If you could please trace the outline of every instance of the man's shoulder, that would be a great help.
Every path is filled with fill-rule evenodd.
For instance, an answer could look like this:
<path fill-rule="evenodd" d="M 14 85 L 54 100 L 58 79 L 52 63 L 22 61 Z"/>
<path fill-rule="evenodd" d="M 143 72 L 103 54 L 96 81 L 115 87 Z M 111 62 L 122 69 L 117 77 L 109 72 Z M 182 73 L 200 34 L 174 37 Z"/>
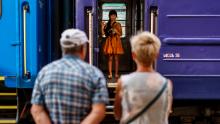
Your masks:
<path fill-rule="evenodd" d="M 76 60 L 79 61 L 73 64 L 72 62 L 70 65 L 75 67 L 71 68 L 67 68 L 69 69 L 66 68 L 70 66 L 65 66 L 64 61 L 66 60 L 62 59 L 59 59 L 61 60 L 57 60 L 50 63 L 45 66 L 41 69 L 40 73 L 45 74 L 45 73 L 49 73 L 52 72 L 50 73 L 56 72 L 57 74 L 57 71 L 61 72 L 61 73 L 65 71 L 65 70 L 70 72 L 70 70 L 72 74 L 74 72 L 80 74 L 86 74 L 83 76 L 89 76 L 89 75 L 93 77 L 94 76 L 103 76 L 102 72 L 97 67 L 86 62 L 81 60 Z M 59 71 L 62 70 L 64 71 Z"/>
<path fill-rule="evenodd" d="M 84 63 L 86 67 L 89 72 L 89 73 L 94 74 L 102 74 L 101 70 L 95 66 L 94 65 L 90 65 L 89 63 L 84 62 Z"/>
<path fill-rule="evenodd" d="M 44 66 L 40 71 L 40 72 L 51 71 L 56 69 L 60 67 L 61 65 L 60 66 L 61 62 L 62 64 L 61 59 L 57 60 L 56 60 Z"/>

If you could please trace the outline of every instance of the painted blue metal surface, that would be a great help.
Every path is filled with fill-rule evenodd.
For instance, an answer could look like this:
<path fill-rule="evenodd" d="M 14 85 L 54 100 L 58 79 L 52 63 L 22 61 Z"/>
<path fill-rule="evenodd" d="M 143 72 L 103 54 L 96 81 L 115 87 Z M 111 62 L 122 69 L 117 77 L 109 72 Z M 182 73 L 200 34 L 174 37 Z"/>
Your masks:
<path fill-rule="evenodd" d="M 158 5 L 158 0 L 145 0 L 145 7 L 144 11 L 145 9 L 144 23 L 145 24 L 144 27 L 145 30 L 148 31 L 150 30 L 150 9 L 153 7 L 157 7 Z"/>
<path fill-rule="evenodd" d="M 219 99 L 219 82 L 220 78 L 218 77 L 196 77 L 192 78 L 186 77 L 168 77 L 175 82 L 173 82 L 174 86 L 174 95 L 175 99 L 193 99 L 198 100 L 203 99 L 210 100 L 215 99 Z"/>
<path fill-rule="evenodd" d="M 52 51 L 52 47 L 51 49 L 52 43 L 52 17 L 54 16 L 52 12 L 52 7 L 53 9 L 52 4 L 53 6 L 53 0 L 49 0 L 45 3 L 47 3 L 46 11 L 45 13 L 47 18 L 46 19 L 46 25 L 48 25 L 44 27 L 47 27 L 47 36 L 45 41 L 46 41 L 48 42 L 47 47 L 47 53 L 48 53 L 47 56 L 48 54 L 47 58 L 48 62 L 51 62 L 52 60 L 52 52 L 48 52 L 51 51 Z"/>
<path fill-rule="evenodd" d="M 49 39 L 51 37 L 50 34 L 50 24 L 49 17 L 47 11 L 49 11 L 50 7 L 49 0 L 38 0 L 37 5 L 37 38 L 37 51 L 38 55 L 37 62 L 38 62 L 36 71 L 38 72 L 41 68 L 49 62 L 50 62 L 51 55 L 50 51 L 49 53 L 51 47 Z"/>
<path fill-rule="evenodd" d="M 34 84 L 35 79 L 39 70 L 46 62 L 46 57 L 44 56 L 47 56 L 46 51 L 46 42 L 45 37 L 47 33 L 43 31 L 45 31 L 46 27 L 44 22 L 46 10 L 46 1 L 44 0 L 34 0 L 36 1 L 30 0 L 26 0 L 28 1 L 22 1 L 20 5 L 21 6 L 23 6 L 25 4 L 29 4 L 29 10 L 27 16 L 27 68 L 31 75 L 30 79 L 26 79 L 28 78 L 23 76 L 20 78 L 20 82 L 18 86 L 22 88 L 32 88 Z M 23 37 L 21 37 L 21 42 L 23 39 Z M 21 28 L 21 32 L 23 31 Z M 21 25 L 23 24 L 21 23 L 20 23 Z"/>
<path fill-rule="evenodd" d="M 150 5 L 147 0 L 145 0 L 145 7 L 144 11 L 145 9 L 144 15 L 145 13 L 144 18 L 144 29 L 147 31 L 149 31 L 150 27 L 149 28 L 150 24 L 149 26 L 150 22 L 149 20 L 150 16 Z"/>
<path fill-rule="evenodd" d="M 158 17 L 158 35 L 162 42 L 162 46 L 159 59 L 157 63 L 157 70 L 166 76 L 173 80 L 174 88 L 174 97 L 177 99 L 220 99 L 220 83 L 220 69 L 218 68 L 220 65 L 220 56 L 219 52 L 220 44 L 220 9 L 219 7 L 220 1 L 216 0 L 211 1 L 207 0 L 178 1 L 174 0 L 159 0 L 158 3 L 159 16 Z"/>
<path fill-rule="evenodd" d="M 3 15 L 0 20 L 0 36 L 1 34 L 0 40 L 2 45 L 0 45 L 1 56 L 0 67 L 0 75 L 6 77 L 5 84 L 6 87 L 28 88 L 32 88 L 38 71 L 41 66 L 42 62 L 41 63 L 43 57 L 39 57 L 40 53 L 42 53 L 42 47 L 44 36 L 42 31 L 44 23 L 40 20 L 45 17 L 41 15 L 45 11 L 44 0 L 31 0 L 11 1 L 3 1 Z M 26 27 L 27 31 L 27 49 L 26 47 L 27 53 L 27 69 L 30 73 L 30 77 L 26 77 L 24 74 L 24 47 L 23 49 L 24 39 L 23 34 L 24 32 L 23 27 L 24 23 L 23 16 L 23 6 L 28 4 L 29 8 L 27 14 L 27 23 Z"/>
<path fill-rule="evenodd" d="M 94 29 L 93 40 L 93 45 L 94 43 L 93 47 L 94 45 L 93 53 L 94 53 L 93 57 L 95 58 L 93 64 L 94 62 L 94 65 L 98 67 L 98 57 L 99 59 L 98 55 L 99 53 L 99 49 L 98 34 L 98 28 L 92 28 Z M 94 3 L 92 3 L 93 7 L 93 22 L 94 20 L 93 24 L 94 22 L 93 26 L 96 27 L 100 26 L 99 25 L 98 22 L 99 24 L 98 19 L 98 12 L 97 14 L 98 9 L 97 11 L 98 5 L 98 1 L 96 0 L 91 1 Z"/>
<path fill-rule="evenodd" d="M 99 49 L 98 44 L 97 40 L 98 42 L 98 24 L 97 9 L 98 5 L 97 0 L 76 0 L 76 18 L 75 16 L 76 24 L 76 28 L 83 30 L 85 30 L 85 8 L 88 7 L 92 7 L 93 22 L 92 26 L 93 24 L 93 54 L 94 52 L 93 57 L 94 59 L 93 64 L 96 66 L 98 66 L 98 55 Z"/>
<path fill-rule="evenodd" d="M 215 0 L 211 2 L 208 0 L 203 0 L 202 2 L 198 0 L 188 1 L 178 1 L 172 0 L 164 1 L 160 0 L 159 3 L 159 27 L 160 25 L 159 32 L 160 36 L 162 36 L 166 35 L 166 37 L 171 37 L 169 36 L 176 37 L 186 36 L 189 37 L 214 37 L 219 36 L 219 31 L 220 25 L 216 22 L 220 22 L 219 1 Z"/>
<path fill-rule="evenodd" d="M 76 0 L 76 18 L 75 16 L 76 22 L 76 28 L 83 30 L 85 29 L 84 25 L 85 26 L 84 22 L 85 24 L 84 19 L 85 21 L 85 15 L 84 11 L 85 7 L 89 7 L 89 6 L 94 8 L 92 9 L 95 9 L 93 3 L 93 1 L 97 1 L 95 0 Z"/>
<path fill-rule="evenodd" d="M 19 67 L 19 49 L 21 42 L 20 44 L 19 35 L 19 15 L 18 11 L 19 3 L 17 2 L 6 1 L 2 1 L 2 15 L 0 18 L 0 44 L 1 42 L 0 49 L 1 60 L 0 63 L 0 75 L 6 77 L 5 81 L 8 82 L 8 85 L 12 85 L 16 86 L 17 82 L 18 83 Z"/>

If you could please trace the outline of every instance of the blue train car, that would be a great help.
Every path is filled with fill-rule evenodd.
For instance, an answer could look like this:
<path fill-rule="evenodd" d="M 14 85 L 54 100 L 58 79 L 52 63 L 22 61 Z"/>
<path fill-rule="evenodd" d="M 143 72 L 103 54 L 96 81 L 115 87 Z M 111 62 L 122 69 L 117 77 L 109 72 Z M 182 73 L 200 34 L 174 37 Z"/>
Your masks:
<path fill-rule="evenodd" d="M 64 29 L 69 27 L 73 27 L 73 14 L 70 14 L 70 10 L 73 13 L 73 1 L 67 0 L 63 2 L 58 1 L 32 0 L 10 1 L 5 0 L 1 0 L 0 8 L 1 12 L 0 17 L 0 40 L 2 44 L 0 46 L 0 52 L 2 56 L 0 63 L 0 79 L 4 81 L 4 86 L 12 88 L 33 88 L 34 82 L 38 72 L 44 65 L 52 61 L 61 57 L 61 53 L 59 43 L 60 34 Z"/>
<path fill-rule="evenodd" d="M 220 42 L 220 23 L 219 25 L 220 17 L 219 0 L 211 1 L 205 0 L 201 1 L 197 0 L 187 1 L 165 0 L 139 0 L 135 1 L 129 0 L 83 0 L 85 1 L 76 0 L 76 28 L 88 31 L 88 35 L 92 40 L 92 53 L 93 63 L 101 69 L 104 73 L 107 72 L 107 62 L 105 57 L 102 52 L 103 42 L 105 42 L 105 37 L 102 36 L 101 27 L 101 23 L 107 21 L 109 9 L 114 9 L 119 13 L 118 20 L 122 25 L 123 30 L 122 43 L 125 50 L 125 54 L 121 56 L 120 67 L 119 69 L 121 73 L 127 73 L 135 70 L 135 66 L 131 59 L 131 53 L 129 43 L 129 37 L 141 30 L 146 30 L 156 34 L 161 39 L 162 46 L 158 60 L 155 63 L 155 69 L 173 81 L 174 91 L 174 112 L 173 116 L 178 116 L 182 115 L 189 116 L 196 116 L 200 114 L 209 117 L 218 113 L 219 109 L 217 109 L 220 97 L 220 75 L 220 71 L 218 67 L 220 63 L 220 54 L 218 54 Z M 199 120 L 195 117 L 188 120 L 193 121 Z"/>
<path fill-rule="evenodd" d="M 219 99 L 220 97 L 219 85 L 220 77 L 220 71 L 218 67 L 220 63 L 220 57 L 218 53 L 219 49 L 220 33 L 219 29 L 220 27 L 219 20 L 220 22 L 220 11 L 217 0 L 210 3 L 208 0 L 202 1 L 195 0 L 191 1 L 179 1 L 171 0 L 167 1 L 157 0 L 159 1 L 152 0 L 140 1 L 118 0 L 114 1 L 104 0 L 96 1 L 98 0 L 88 0 L 80 1 L 80 0 L 76 2 L 76 20 L 86 20 L 86 15 L 85 10 L 89 7 L 91 8 L 92 18 L 92 28 L 93 54 L 94 61 L 93 62 L 103 70 L 105 70 L 103 64 L 107 62 L 103 58 L 101 43 L 105 40 L 100 33 L 100 23 L 106 19 L 106 15 L 105 11 L 109 9 L 116 9 L 119 13 L 118 21 L 121 22 L 125 33 L 122 37 L 124 48 L 126 52 L 122 57 L 122 60 L 120 70 L 123 71 L 128 72 L 133 70 L 133 66 L 132 62 L 126 63 L 130 61 L 129 45 L 129 37 L 134 34 L 139 30 L 147 30 L 156 33 L 160 38 L 162 43 L 162 47 L 159 58 L 156 64 L 155 68 L 164 75 L 173 80 L 174 88 L 174 95 L 175 99 Z M 86 31 L 89 22 L 83 21 L 76 21 L 76 27 Z"/>
<path fill-rule="evenodd" d="M 23 88 L 29 88 L 33 87 L 34 81 L 39 69 L 42 67 L 42 61 L 44 57 L 42 54 L 44 52 L 41 47 L 44 47 L 44 38 L 45 36 L 42 30 L 44 26 L 43 19 L 45 8 L 44 1 L 37 2 L 39 1 L 30 1 L 26 0 L 20 1 L 1 1 L 1 6 L 0 11 L 1 9 L 0 22 L 0 38 L 1 44 L 0 51 L 1 55 L 0 68 L 0 72 L 1 80 L 5 80 L 4 81 L 6 87 Z"/>
<path fill-rule="evenodd" d="M 0 52 L 1 56 L 0 67 L 0 113 L 0 123 L 14 123 L 18 122 L 19 116 L 22 110 L 29 98 L 31 90 L 33 87 L 35 79 L 39 70 L 46 64 L 46 60 L 47 56 L 45 53 L 47 53 L 45 49 L 47 45 L 46 43 L 47 33 L 43 31 L 45 27 L 46 23 L 45 19 L 46 15 L 46 1 L 42 0 L 22 0 L 18 1 L 4 0 L 0 0 Z"/>
<path fill-rule="evenodd" d="M 211 2 L 207 0 L 201 1 L 197 0 L 189 1 L 178 1 L 172 0 L 164 1 L 160 0 L 162 1 L 158 1 L 158 35 L 162 41 L 162 45 L 161 54 L 157 64 L 158 70 L 159 71 L 166 76 L 172 79 L 174 84 L 174 97 L 177 99 L 220 99 L 220 90 L 219 92 L 220 84 L 220 69 L 218 68 L 220 63 L 220 54 L 218 54 L 220 42 L 220 30 L 219 32 L 220 24 L 219 25 L 220 17 L 220 10 L 218 6 L 219 1 L 213 1 Z"/>
<path fill-rule="evenodd" d="M 120 66 L 119 70 L 121 74 L 131 72 L 135 70 L 135 65 L 132 60 L 129 41 L 131 36 L 139 31 L 146 30 L 156 34 L 161 40 L 162 46 L 158 60 L 155 63 L 155 69 L 173 81 L 174 91 L 174 98 L 178 104 L 180 99 L 181 105 L 191 106 L 198 103 L 208 103 L 206 111 L 210 110 L 210 103 L 219 103 L 220 97 L 220 70 L 218 67 L 220 63 L 219 44 L 220 46 L 220 15 L 219 0 L 213 0 L 211 1 L 205 0 L 178 1 L 176 0 L 99 0 L 23 0 L 18 1 L 0 0 L 0 52 L 1 56 L 0 67 L 0 81 L 4 88 L 18 89 L 17 96 L 19 97 L 18 101 L 28 101 L 22 98 L 24 95 L 23 90 L 29 90 L 28 93 L 29 96 L 38 72 L 42 67 L 48 63 L 61 57 L 61 52 L 59 44 L 60 33 L 67 28 L 78 28 L 87 32 L 90 42 L 87 61 L 101 69 L 105 74 L 107 71 L 107 58 L 103 53 L 102 49 L 105 38 L 102 34 L 101 27 L 101 23 L 108 21 L 108 14 L 109 10 L 114 9 L 118 12 L 118 20 L 121 24 L 123 29 L 122 42 L 125 54 L 121 56 Z M 187 109 L 195 110 L 192 115 L 197 115 L 201 112 L 194 106 Z M 173 114 L 177 116 L 184 114 L 185 110 L 181 108 L 176 110 L 178 114 Z M 18 92 L 22 89 L 22 93 Z M 219 110 L 215 110 L 215 114 Z"/>

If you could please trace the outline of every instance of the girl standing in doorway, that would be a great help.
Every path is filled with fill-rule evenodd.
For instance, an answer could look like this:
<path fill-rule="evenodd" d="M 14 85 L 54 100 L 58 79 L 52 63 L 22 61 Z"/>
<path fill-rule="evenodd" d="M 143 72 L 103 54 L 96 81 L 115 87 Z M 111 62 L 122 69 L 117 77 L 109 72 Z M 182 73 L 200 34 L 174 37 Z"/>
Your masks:
<path fill-rule="evenodd" d="M 122 36 L 122 31 L 121 24 L 118 22 L 116 22 L 117 14 L 118 13 L 114 10 L 110 10 L 109 15 L 109 21 L 107 23 L 104 27 L 104 32 L 106 37 L 106 41 L 103 48 L 104 52 L 104 54 L 108 56 L 108 69 L 109 73 L 108 78 L 112 78 L 112 62 L 114 57 L 115 63 L 115 78 L 117 78 L 119 77 L 118 73 L 119 63 L 119 55 L 122 55 L 124 52 L 122 45 L 120 36 Z"/>

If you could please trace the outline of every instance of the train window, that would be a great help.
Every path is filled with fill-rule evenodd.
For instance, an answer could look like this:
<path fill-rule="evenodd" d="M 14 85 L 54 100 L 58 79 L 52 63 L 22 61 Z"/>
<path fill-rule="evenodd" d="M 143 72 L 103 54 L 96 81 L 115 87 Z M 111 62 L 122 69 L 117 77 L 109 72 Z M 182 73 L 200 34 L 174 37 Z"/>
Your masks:
<path fill-rule="evenodd" d="M 102 6 L 102 22 L 108 23 L 107 22 L 109 19 L 108 15 L 110 10 L 112 10 L 113 9 L 117 11 L 117 16 L 118 14 L 117 21 L 121 24 L 122 28 L 122 33 L 123 33 L 121 37 L 122 37 L 122 38 L 126 36 L 126 4 L 124 3 L 104 3 Z"/>
<path fill-rule="evenodd" d="M 0 18 L 2 15 L 2 0 L 0 0 Z"/>

